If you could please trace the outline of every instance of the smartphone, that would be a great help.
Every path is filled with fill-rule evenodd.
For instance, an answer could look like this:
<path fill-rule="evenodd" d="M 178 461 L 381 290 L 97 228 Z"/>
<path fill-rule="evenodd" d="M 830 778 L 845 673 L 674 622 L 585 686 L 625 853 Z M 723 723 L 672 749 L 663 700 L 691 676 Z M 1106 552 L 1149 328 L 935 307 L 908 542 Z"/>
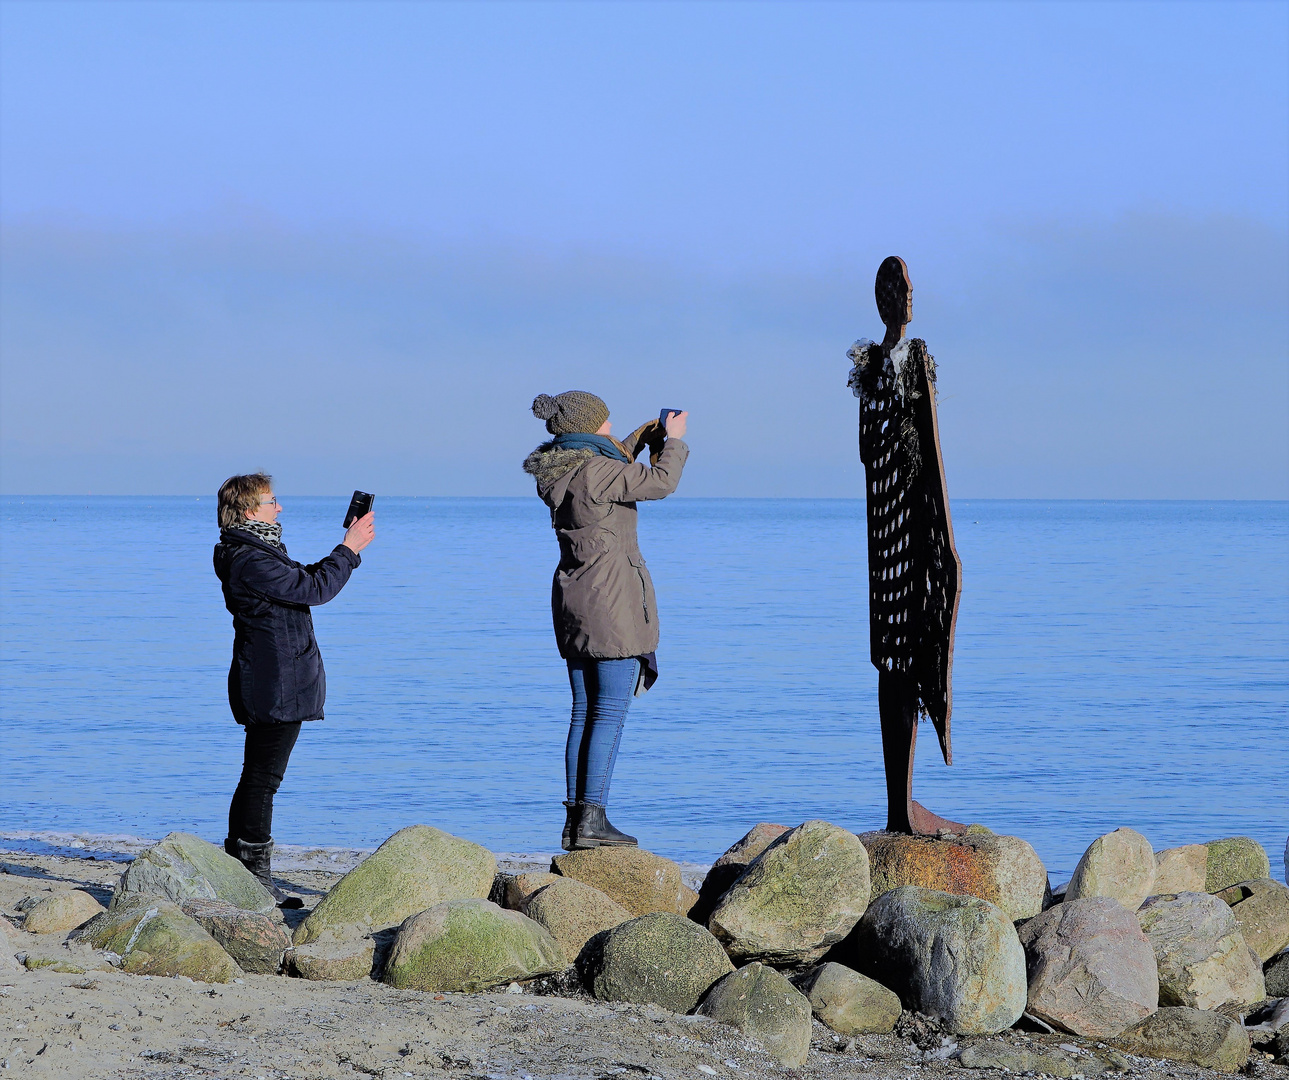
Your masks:
<path fill-rule="evenodd" d="M 660 411 L 659 420 L 665 427 L 666 422 L 669 417 L 674 414 L 678 414 L 684 410 L 677 409 L 669 409 L 665 408 Z"/>
<path fill-rule="evenodd" d="M 364 516 L 371 511 L 374 501 L 374 495 L 357 490 L 355 490 L 351 499 L 342 527 L 348 529 L 355 520 Z"/>

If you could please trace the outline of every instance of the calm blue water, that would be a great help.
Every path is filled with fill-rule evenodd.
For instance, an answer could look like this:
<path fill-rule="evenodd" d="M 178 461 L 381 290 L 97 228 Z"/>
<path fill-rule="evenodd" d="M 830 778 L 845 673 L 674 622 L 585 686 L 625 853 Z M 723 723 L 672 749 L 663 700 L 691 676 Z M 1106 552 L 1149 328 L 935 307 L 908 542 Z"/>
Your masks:
<path fill-rule="evenodd" d="M 953 768 L 944 767 L 929 727 L 919 747 L 916 794 L 936 811 L 1028 838 L 1059 882 L 1094 836 L 1123 824 L 1141 830 L 1157 848 L 1240 833 L 1260 839 L 1281 878 L 1289 812 L 1289 503 L 980 502 L 953 505 L 965 581 L 957 642 Z M 548 592 L 557 548 L 538 500 L 378 499 L 378 541 L 339 599 L 314 612 L 330 682 L 326 722 L 306 726 L 278 800 L 275 831 L 280 842 L 368 846 L 412 822 L 427 822 L 506 852 L 557 848 L 568 687 L 549 629 Z M 874 669 L 867 663 L 862 502 L 674 499 L 641 507 L 641 540 L 659 591 L 663 625 L 660 683 L 633 706 L 612 792 L 613 819 L 652 849 L 676 858 L 707 862 L 756 822 L 824 818 L 861 832 L 885 822 Z M 7 498 L 0 500 L 0 585 L 3 607 L 0 830 L 75 830 L 155 836 L 181 828 L 219 841 L 240 764 L 241 733 L 228 714 L 225 685 L 232 631 L 209 560 L 216 533 L 212 498 Z M 318 559 L 337 541 L 346 499 L 284 497 L 285 540 L 295 558 Z"/>

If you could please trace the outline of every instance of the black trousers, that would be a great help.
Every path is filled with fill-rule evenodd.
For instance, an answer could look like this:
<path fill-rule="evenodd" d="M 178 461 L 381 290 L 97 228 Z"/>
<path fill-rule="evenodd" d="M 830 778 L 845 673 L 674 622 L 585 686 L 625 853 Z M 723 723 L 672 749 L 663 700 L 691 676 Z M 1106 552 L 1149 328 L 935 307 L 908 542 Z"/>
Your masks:
<path fill-rule="evenodd" d="M 301 729 L 301 722 L 284 723 L 246 724 L 244 762 L 240 780 L 229 808 L 228 838 L 256 844 L 272 840 L 273 798 L 283 779 L 290 755 Z"/>

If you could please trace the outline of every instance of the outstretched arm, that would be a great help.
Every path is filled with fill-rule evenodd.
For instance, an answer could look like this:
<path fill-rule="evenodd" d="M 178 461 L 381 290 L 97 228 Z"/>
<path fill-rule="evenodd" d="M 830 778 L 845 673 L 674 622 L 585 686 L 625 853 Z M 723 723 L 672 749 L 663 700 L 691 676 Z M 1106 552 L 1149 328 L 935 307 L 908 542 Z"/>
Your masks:
<path fill-rule="evenodd" d="M 292 564 L 265 552 L 258 552 L 248 557 L 241 571 L 241 579 L 247 589 L 266 600 L 279 603 L 306 606 L 316 606 L 326 603 L 338 594 L 361 561 L 360 555 L 344 544 L 340 544 L 323 560 L 309 565 Z"/>
<path fill-rule="evenodd" d="M 661 499 L 672 493 L 676 488 L 689 452 L 688 445 L 678 438 L 668 438 L 656 464 L 651 468 L 639 463 L 630 464 L 619 470 L 604 470 L 605 476 L 592 475 L 588 478 L 591 497 L 596 502 L 616 502 L 623 503 Z"/>

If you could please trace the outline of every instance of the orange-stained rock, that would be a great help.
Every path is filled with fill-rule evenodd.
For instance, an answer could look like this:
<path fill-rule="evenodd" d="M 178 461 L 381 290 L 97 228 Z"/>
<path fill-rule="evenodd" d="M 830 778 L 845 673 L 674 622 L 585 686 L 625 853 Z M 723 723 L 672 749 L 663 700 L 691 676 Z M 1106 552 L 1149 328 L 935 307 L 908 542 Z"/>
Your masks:
<path fill-rule="evenodd" d="M 1041 911 L 1047 884 L 1047 872 L 1033 847 L 1017 837 L 997 835 L 973 825 L 971 831 L 948 838 L 934 838 L 878 831 L 859 835 L 870 856 L 871 901 L 899 886 L 912 885 L 958 895 L 973 896 L 997 905 L 1012 921 L 1032 917 Z"/>

